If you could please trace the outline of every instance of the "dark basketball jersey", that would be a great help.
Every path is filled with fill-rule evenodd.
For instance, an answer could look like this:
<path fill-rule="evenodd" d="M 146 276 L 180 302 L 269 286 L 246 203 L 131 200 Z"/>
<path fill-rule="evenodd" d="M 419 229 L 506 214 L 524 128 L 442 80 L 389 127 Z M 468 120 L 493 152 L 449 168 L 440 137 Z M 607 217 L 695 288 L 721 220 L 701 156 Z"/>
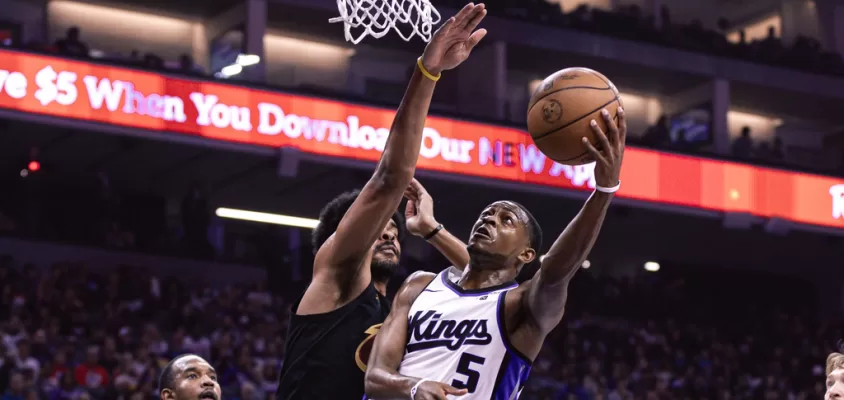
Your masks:
<path fill-rule="evenodd" d="M 276 396 L 277 400 L 360 400 L 364 393 L 364 374 L 376 334 L 380 328 L 390 311 L 390 302 L 370 284 L 361 295 L 348 304 L 338 309 L 327 313 L 310 315 L 295 315 L 291 316 L 285 348 L 285 353 Z"/>

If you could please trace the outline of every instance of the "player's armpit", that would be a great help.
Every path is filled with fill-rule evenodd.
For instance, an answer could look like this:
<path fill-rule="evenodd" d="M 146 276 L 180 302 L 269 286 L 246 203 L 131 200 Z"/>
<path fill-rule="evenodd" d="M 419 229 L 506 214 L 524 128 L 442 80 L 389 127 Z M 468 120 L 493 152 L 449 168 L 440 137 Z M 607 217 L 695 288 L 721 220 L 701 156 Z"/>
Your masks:
<path fill-rule="evenodd" d="M 367 399 L 380 399 L 409 398 L 412 387 L 423 377 L 408 377 L 399 375 L 397 371 L 405 352 L 406 340 L 408 336 L 408 319 L 410 308 L 414 301 L 424 289 L 437 275 L 421 271 L 413 274 L 404 282 L 395 297 L 391 311 L 378 333 L 371 354 L 365 377 L 365 390 Z"/>
<path fill-rule="evenodd" d="M 526 286 L 525 298 L 522 303 L 525 308 L 524 312 L 543 334 L 547 334 L 559 323 L 562 318 L 567 296 L 567 288 L 570 281 L 591 250 L 597 238 L 609 207 L 613 195 L 595 191 L 580 211 L 556 240 L 546 254 L 536 275 Z"/>

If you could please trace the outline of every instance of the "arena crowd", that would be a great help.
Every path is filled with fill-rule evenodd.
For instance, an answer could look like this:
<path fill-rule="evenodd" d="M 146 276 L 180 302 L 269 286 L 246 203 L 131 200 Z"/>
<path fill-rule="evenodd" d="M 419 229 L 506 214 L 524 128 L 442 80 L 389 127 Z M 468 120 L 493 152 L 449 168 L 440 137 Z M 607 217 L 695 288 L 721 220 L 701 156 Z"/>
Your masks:
<path fill-rule="evenodd" d="M 283 337 L 294 293 L 272 293 L 258 283 L 247 286 L 209 287 L 193 276 L 182 279 L 154 277 L 143 267 L 115 267 L 113 271 L 94 271 L 79 263 L 68 262 L 50 266 L 23 265 L 7 255 L 0 262 L 0 319 L 3 323 L 0 350 L 0 391 L 2 400 L 157 399 L 157 379 L 161 369 L 172 356 L 191 351 L 210 360 L 218 371 L 225 399 L 270 399 L 275 391 L 277 374 L 283 358 Z M 840 333 L 840 326 L 821 323 L 812 312 L 813 301 L 761 296 L 754 288 L 787 286 L 779 279 L 754 276 L 739 277 L 727 288 L 714 279 L 690 280 L 656 272 L 623 279 L 607 278 L 584 269 L 573 282 L 567 314 L 538 359 L 521 398 L 530 400 L 585 399 L 821 399 L 824 391 L 824 361 Z"/>

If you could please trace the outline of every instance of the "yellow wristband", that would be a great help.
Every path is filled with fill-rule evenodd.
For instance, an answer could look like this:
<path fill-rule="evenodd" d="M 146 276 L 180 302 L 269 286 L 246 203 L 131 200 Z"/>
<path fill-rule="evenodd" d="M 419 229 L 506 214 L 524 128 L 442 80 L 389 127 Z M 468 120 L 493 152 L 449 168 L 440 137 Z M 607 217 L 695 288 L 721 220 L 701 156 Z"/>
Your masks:
<path fill-rule="evenodd" d="M 436 82 L 440 79 L 442 75 L 441 73 L 436 75 L 436 76 L 427 71 L 422 62 L 421 56 L 417 61 L 417 64 L 421 73 L 427 78 L 435 82 Z"/>

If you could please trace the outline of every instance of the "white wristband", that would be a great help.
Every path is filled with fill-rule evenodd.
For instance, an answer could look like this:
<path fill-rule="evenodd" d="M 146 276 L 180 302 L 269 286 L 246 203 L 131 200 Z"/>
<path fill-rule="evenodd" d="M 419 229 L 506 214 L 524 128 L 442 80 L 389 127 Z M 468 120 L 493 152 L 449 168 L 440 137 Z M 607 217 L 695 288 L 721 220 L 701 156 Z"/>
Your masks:
<path fill-rule="evenodd" d="M 411 388 L 410 393 L 410 399 L 413 400 L 415 399 L 415 395 L 418 391 L 418 387 L 424 382 L 429 381 L 428 379 L 421 379 Z"/>
<path fill-rule="evenodd" d="M 621 182 L 619 181 L 620 182 L 616 185 L 612 187 L 603 187 L 596 184 L 595 189 L 600 192 L 605 193 L 611 194 L 616 192 L 619 190 Z"/>

